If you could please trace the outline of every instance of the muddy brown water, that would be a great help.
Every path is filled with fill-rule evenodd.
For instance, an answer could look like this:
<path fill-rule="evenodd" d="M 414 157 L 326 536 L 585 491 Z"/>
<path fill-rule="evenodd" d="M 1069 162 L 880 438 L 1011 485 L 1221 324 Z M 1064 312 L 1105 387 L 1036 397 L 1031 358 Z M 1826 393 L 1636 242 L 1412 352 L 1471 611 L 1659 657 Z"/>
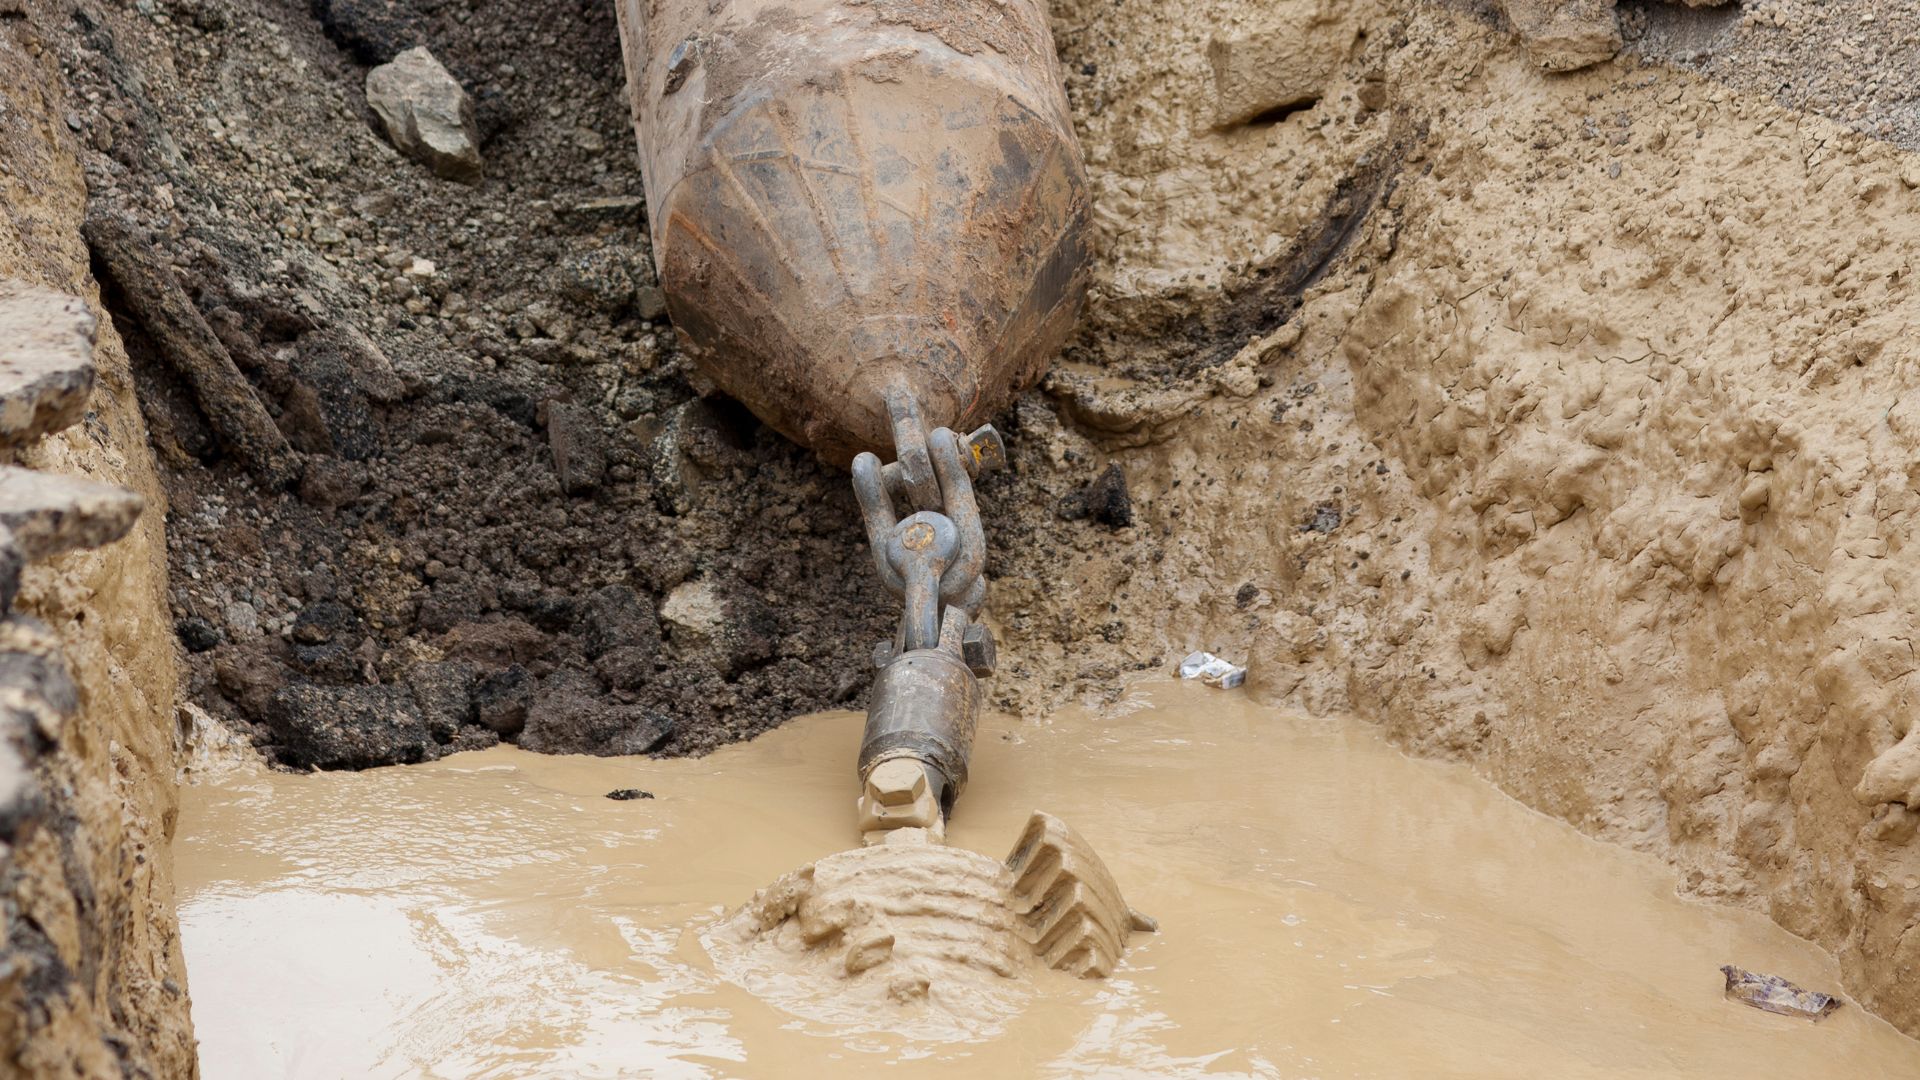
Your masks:
<path fill-rule="evenodd" d="M 1304 719 L 1197 686 L 1150 684 L 1101 712 L 1067 711 L 1039 724 L 988 718 L 951 840 L 999 858 L 1033 807 L 1058 812 L 1097 845 L 1135 906 L 1160 918 L 1109 981 L 1082 983 L 1048 972 L 1017 988 L 1017 1008 L 956 1017 L 931 1003 L 834 1011 L 835 986 L 776 971 L 748 979 L 716 962 L 707 937 L 720 916 L 788 869 L 850 845 L 857 715 L 819 714 L 696 761 L 547 757 L 501 747 L 411 768 L 300 776 L 237 769 L 186 791 L 177 857 L 184 941 L 205 1077 L 837 1076 L 1368 1077 L 1909 1077 L 1920 1075 L 1920 1046 L 1850 1005 L 1819 1026 L 1760 1013 L 1721 998 L 1719 964 L 1730 962 L 1832 989 L 1834 963 L 1754 913 L 1682 902 L 1655 861 L 1592 841 L 1507 799 L 1463 769 L 1403 758 L 1356 721 Z M 656 797 L 612 802 L 604 793 L 630 786 Z"/>

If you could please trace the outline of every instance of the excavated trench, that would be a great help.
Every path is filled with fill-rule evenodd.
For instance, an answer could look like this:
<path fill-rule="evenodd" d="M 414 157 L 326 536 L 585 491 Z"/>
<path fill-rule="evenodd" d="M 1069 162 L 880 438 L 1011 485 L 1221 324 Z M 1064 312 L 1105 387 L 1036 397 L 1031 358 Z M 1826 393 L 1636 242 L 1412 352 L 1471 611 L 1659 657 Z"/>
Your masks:
<path fill-rule="evenodd" d="M 1910 252 L 1920 245 L 1920 142 L 1905 98 L 1920 15 L 1861 0 L 1576 4 L 1625 36 L 1617 58 L 1550 74 L 1519 3 L 1203 0 L 1053 3 L 1053 27 L 1093 190 L 1096 260 L 1090 309 L 1050 376 L 1000 417 L 1013 468 L 982 485 L 1001 666 L 958 841 L 997 858 L 1035 806 L 1068 817 L 1163 928 L 1105 985 L 1042 974 L 849 1017 L 801 958 L 732 953 L 713 936 L 720 910 L 849 839 L 847 716 L 865 703 L 870 645 L 891 627 L 845 480 L 723 400 L 700 398 L 660 307 L 610 5 L 441 0 L 0 0 L 0 276 L 73 297 L 98 320 L 88 408 L 5 443 L 7 463 L 123 484 L 147 509 L 98 550 L 35 551 L 5 641 L 36 665 L 0 757 L 0 1058 L 28 1076 L 191 1075 L 190 1003 L 207 1075 L 806 1074 L 897 1058 L 927 1072 L 1315 1075 L 1909 1075 L 1920 1025 L 1920 763 L 1905 528 L 1918 508 Z M 368 70 L 422 44 L 473 97 L 479 161 L 428 168 L 389 146 L 367 99 Z M 1811 1028 L 1721 1001 L 1721 962 L 1848 992 L 1851 1007 Z M 1154 682 L 1195 647 L 1248 662 L 1248 687 L 1227 694 Z"/>

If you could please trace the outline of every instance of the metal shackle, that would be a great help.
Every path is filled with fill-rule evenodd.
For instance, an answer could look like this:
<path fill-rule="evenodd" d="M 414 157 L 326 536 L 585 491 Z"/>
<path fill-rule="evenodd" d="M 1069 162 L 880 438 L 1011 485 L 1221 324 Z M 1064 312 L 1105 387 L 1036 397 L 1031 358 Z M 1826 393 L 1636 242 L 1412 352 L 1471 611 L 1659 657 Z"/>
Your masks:
<path fill-rule="evenodd" d="M 901 521 L 889 532 L 884 551 L 885 562 L 902 581 L 903 609 L 901 619 L 900 646 L 902 650 L 929 649 L 938 645 L 941 626 L 941 589 L 944 575 L 962 549 L 961 533 L 947 516 L 928 511 L 921 511 Z"/>

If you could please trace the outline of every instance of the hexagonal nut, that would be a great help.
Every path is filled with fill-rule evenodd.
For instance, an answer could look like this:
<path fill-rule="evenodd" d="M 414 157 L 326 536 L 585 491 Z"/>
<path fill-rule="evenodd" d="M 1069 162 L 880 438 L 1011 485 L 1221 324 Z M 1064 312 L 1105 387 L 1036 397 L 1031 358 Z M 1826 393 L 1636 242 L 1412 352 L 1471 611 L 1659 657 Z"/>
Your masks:
<path fill-rule="evenodd" d="M 926 766 L 916 759 L 903 757 L 881 762 L 869 773 L 855 807 L 859 825 L 867 843 L 881 842 L 878 838 L 894 829 L 929 829 L 938 834 L 944 829 L 944 823 L 933 779 L 929 777 Z"/>
<path fill-rule="evenodd" d="M 1007 458 L 1004 441 L 1001 434 L 989 423 L 980 427 L 966 437 L 963 442 L 963 448 L 971 459 L 975 476 L 999 470 L 1005 467 Z"/>
<path fill-rule="evenodd" d="M 991 630 L 983 623 L 974 623 L 966 630 L 962 644 L 963 660 L 976 677 L 988 677 L 994 672 L 997 662 L 997 646 Z"/>
<path fill-rule="evenodd" d="M 872 664 L 875 671 L 884 667 L 896 657 L 893 642 L 889 640 L 882 640 L 876 643 L 872 651 Z"/>
<path fill-rule="evenodd" d="M 875 767 L 867 781 L 868 792 L 880 805 L 892 807 L 911 804 L 926 794 L 929 787 L 925 767 L 919 762 L 909 758 L 897 758 L 883 762 Z"/>

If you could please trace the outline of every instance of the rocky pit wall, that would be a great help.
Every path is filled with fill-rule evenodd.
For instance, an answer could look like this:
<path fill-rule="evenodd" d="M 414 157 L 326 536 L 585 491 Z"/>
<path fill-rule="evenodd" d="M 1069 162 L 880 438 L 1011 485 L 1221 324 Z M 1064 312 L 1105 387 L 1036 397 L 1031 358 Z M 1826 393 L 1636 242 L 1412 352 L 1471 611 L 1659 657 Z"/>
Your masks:
<path fill-rule="evenodd" d="M 4 546 L 32 551 L 131 532 L 105 547 L 63 555 L 27 568 L 0 656 L 0 730 L 28 772 L 12 774 L 9 754 L 0 754 L 0 921 L 0 1073 L 30 1077 L 191 1076 L 196 1073 L 184 973 L 173 910 L 169 846 L 175 822 L 175 644 L 165 606 L 165 505 L 119 338 L 101 312 L 79 229 L 86 196 L 75 138 L 60 118 L 67 113 L 59 69 L 39 30 L 48 10 L 38 5 L 0 4 L 0 290 L 17 316 L 33 303 L 52 313 L 85 308 L 96 322 L 91 398 L 57 422 L 80 421 L 31 445 L 12 448 L 20 398 L 10 389 L 0 420 L 8 430 L 6 461 L 52 474 L 75 474 L 131 489 L 137 500 L 104 488 L 101 502 L 72 504 L 63 523 L 27 519 L 13 473 L 0 490 L 0 517 L 15 534 Z M 8 377 L 20 355 L 22 321 L 9 321 L 0 348 Z M 99 530 L 90 536 L 60 534 L 82 525 Z"/>
<path fill-rule="evenodd" d="M 1920 159 L 1825 120 L 1629 57 L 1568 75 L 1542 75 L 1495 15 L 1361 4 L 1242 5 L 1193 0 L 1166 8 L 1061 3 L 1054 12 L 1096 189 L 1104 260 L 1088 332 L 1048 384 L 1051 403 L 1022 402 L 1014 453 L 1030 478 L 1072 463 L 1117 464 L 1130 480 L 1132 525 L 1113 533 L 1089 523 L 1001 530 L 993 607 L 1007 632 L 1000 685 L 1030 709 L 1057 692 L 1112 696 L 1118 656 L 1165 666 L 1190 647 L 1249 659 L 1251 691 L 1274 704 L 1370 717 L 1413 752 L 1468 761 L 1511 794 L 1596 836 L 1666 856 L 1691 894 L 1755 906 L 1840 955 L 1851 992 L 1909 1032 L 1920 1032 L 1920 732 L 1912 582 L 1920 562 L 1904 543 L 1920 500 L 1920 371 L 1911 343 L 1920 303 L 1910 280 L 1920 225 Z M 1290 26 L 1339 58 L 1298 107 L 1218 129 L 1216 57 L 1259 19 Z M 1275 282 L 1305 286 L 1297 315 L 1275 326 Z M 1276 71 L 1304 52 L 1292 44 L 1271 57 Z"/>
<path fill-rule="evenodd" d="M 1071 696 L 1117 697 L 1130 670 L 1162 670 L 1194 646 L 1250 660 L 1252 693 L 1288 707 L 1358 713 L 1419 754 L 1465 759 L 1527 803 L 1674 862 L 1692 893 L 1750 904 L 1841 954 L 1853 992 L 1910 1032 L 1920 1032 L 1916 758 L 1900 520 L 1913 509 L 1909 267 L 1920 163 L 1887 145 L 1647 59 L 1675 59 L 1627 32 L 1624 55 L 1568 75 L 1544 75 L 1489 4 L 1060 0 L 1053 19 L 1095 191 L 1100 279 L 1082 332 L 1048 381 L 1003 418 L 1016 470 L 983 487 L 1002 660 L 996 704 L 1034 715 Z M 163 852 L 172 821 L 172 621 L 190 649 L 187 695 L 274 753 L 367 764 L 482 744 L 546 709 L 557 748 L 610 748 L 641 726 L 673 753 L 749 735 L 789 713 L 860 699 L 860 657 L 888 620 L 839 477 L 690 393 L 650 299 L 641 220 L 618 95 L 592 100 L 584 84 L 619 66 L 605 5 L 544 10 L 530 30 L 487 5 L 327 4 L 324 29 L 299 10 L 214 0 L 74 9 L 1 0 L 1 273 L 95 300 L 79 239 L 84 156 L 99 198 L 156 226 L 178 276 L 312 471 L 292 492 L 261 491 L 219 446 L 144 327 L 128 327 L 174 503 L 172 612 L 164 607 L 163 507 L 119 336 L 101 322 L 94 417 L 22 456 L 26 464 L 113 479 L 144 495 L 148 512 L 119 544 L 29 571 L 21 605 L 58 629 L 85 703 L 37 765 L 55 808 L 11 855 L 6 1016 L 0 1047 L 31 1075 L 190 1075 L 192 1053 Z M 446 182 L 387 150 L 362 107 L 366 70 L 423 39 L 478 93 L 483 184 Z M 459 702 L 445 731 L 338 704 L 433 699 L 449 684 Z M 1796 35 L 1803 4 L 1754 2 L 1748 15 Z M 576 435 L 604 453 L 586 478 L 562 477 Z M 478 510 L 414 497 L 489 482 Z M 594 104 L 575 115 L 539 103 L 553 85 Z M 1664 4 L 1621 6 L 1621 27 L 1661 22 Z M 847 597 L 816 618 L 798 597 Z M 56 48 L 79 90 L 57 90 Z"/>

